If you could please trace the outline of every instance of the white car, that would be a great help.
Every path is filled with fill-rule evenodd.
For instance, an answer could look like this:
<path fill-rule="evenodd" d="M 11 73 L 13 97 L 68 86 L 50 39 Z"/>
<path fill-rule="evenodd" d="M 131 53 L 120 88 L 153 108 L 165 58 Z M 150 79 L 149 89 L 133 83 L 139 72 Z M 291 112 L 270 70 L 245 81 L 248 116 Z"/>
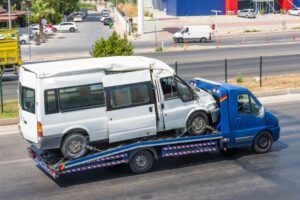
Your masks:
<path fill-rule="evenodd" d="M 30 38 L 28 34 L 20 34 L 19 39 L 21 45 L 24 45 L 29 43 L 30 42 Z"/>
<path fill-rule="evenodd" d="M 39 25 L 32 25 L 30 29 L 31 29 L 31 32 L 32 36 L 36 36 L 40 34 Z M 43 32 L 47 35 L 53 34 L 54 33 L 52 29 L 47 27 L 48 26 L 43 26 Z"/>
<path fill-rule="evenodd" d="M 65 31 L 74 32 L 78 30 L 78 27 L 75 22 L 63 22 L 57 25 L 53 25 L 54 28 L 58 31 Z"/>
<path fill-rule="evenodd" d="M 109 14 L 105 14 L 101 16 L 100 21 L 102 22 L 106 19 L 104 18 L 109 18 L 111 16 Z"/>
<path fill-rule="evenodd" d="M 76 15 L 78 16 L 74 16 L 73 19 L 74 22 L 83 22 L 83 17 L 80 15 Z"/>
<path fill-rule="evenodd" d="M 295 8 L 288 10 L 287 14 L 288 13 L 290 15 L 294 15 L 299 16 L 300 14 L 300 8 Z"/>

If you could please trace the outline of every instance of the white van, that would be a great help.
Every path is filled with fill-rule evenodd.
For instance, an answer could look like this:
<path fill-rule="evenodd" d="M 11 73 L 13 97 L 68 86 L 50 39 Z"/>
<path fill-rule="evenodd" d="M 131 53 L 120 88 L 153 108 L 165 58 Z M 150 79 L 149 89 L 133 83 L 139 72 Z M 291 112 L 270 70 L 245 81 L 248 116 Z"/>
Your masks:
<path fill-rule="evenodd" d="M 203 42 L 203 43 L 208 41 L 211 40 L 211 27 L 208 25 L 195 25 L 191 26 L 184 26 L 177 31 L 177 32 L 173 34 L 173 41 L 176 42 L 182 43 L 185 41 L 198 41 Z"/>
<path fill-rule="evenodd" d="M 24 65 L 20 68 L 19 85 L 20 116 L 20 131 L 24 138 L 38 147 L 44 149 L 60 149 L 62 154 L 71 159 L 82 157 L 87 151 L 85 145 L 95 141 L 101 141 L 110 143 L 155 135 L 159 132 L 169 130 L 177 130 L 186 131 L 194 135 L 203 134 L 206 130 L 208 125 L 217 121 L 219 112 L 213 97 L 205 91 L 195 91 L 174 73 L 173 69 L 161 61 L 145 57 L 131 56 L 129 57 L 119 57 L 97 58 L 63 61 Z"/>

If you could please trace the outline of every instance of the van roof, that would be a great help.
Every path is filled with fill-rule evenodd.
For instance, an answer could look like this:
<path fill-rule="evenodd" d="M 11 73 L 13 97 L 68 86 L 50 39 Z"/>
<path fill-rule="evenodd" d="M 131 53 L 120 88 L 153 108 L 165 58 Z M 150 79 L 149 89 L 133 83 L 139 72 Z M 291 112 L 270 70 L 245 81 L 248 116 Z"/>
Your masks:
<path fill-rule="evenodd" d="M 138 56 L 118 56 L 114 57 L 95 58 L 79 59 L 63 61 L 46 62 L 42 63 L 28 64 L 22 66 L 23 70 L 29 71 L 36 74 L 39 78 L 59 76 L 73 75 L 80 74 L 97 72 L 102 71 L 115 72 L 130 71 L 134 71 L 148 69 L 153 68 L 151 69 L 162 71 L 167 71 L 170 73 L 174 73 L 174 70 L 168 65 L 162 61 L 146 57 Z"/>

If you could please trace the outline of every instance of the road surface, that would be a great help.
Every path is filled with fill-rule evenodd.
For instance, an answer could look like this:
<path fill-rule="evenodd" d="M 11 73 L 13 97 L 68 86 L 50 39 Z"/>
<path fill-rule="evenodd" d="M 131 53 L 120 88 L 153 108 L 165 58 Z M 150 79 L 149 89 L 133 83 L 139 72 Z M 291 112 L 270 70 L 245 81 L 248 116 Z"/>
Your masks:
<path fill-rule="evenodd" d="M 104 169 L 99 169 L 71 176 L 67 176 L 57 181 L 53 181 L 34 165 L 33 161 L 28 158 L 26 151 L 26 142 L 18 135 L 17 131 L 6 134 L 0 133 L 0 181 L 0 199 L 10 200 L 27 199 L 33 200 L 46 199 L 65 200 L 93 199 L 97 200 L 102 199 L 131 200 L 138 199 L 145 200 L 149 199 L 168 200 L 215 199 L 242 200 L 265 199 L 280 200 L 285 199 L 298 200 L 300 195 L 300 156 L 300 116 L 299 101 L 268 105 L 266 106 L 279 117 L 282 130 L 280 141 L 275 142 L 271 152 L 264 154 L 255 154 L 248 148 L 239 149 L 228 155 L 223 155 L 219 153 L 211 153 L 177 158 L 156 162 L 154 168 L 150 173 L 139 175 L 132 175 L 127 166 L 120 166 Z"/>

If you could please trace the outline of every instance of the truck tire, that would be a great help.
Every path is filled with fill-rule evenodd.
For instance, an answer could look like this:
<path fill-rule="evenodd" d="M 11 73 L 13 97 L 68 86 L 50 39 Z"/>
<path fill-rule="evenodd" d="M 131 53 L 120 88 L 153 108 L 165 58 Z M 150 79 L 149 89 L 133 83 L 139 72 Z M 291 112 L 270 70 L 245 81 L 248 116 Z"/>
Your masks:
<path fill-rule="evenodd" d="M 71 32 L 75 32 L 75 28 L 72 27 L 68 30 Z"/>
<path fill-rule="evenodd" d="M 255 153 L 259 154 L 268 152 L 271 148 L 273 143 L 273 139 L 271 134 L 268 132 L 264 131 L 260 133 L 255 137 L 252 147 L 255 152 Z"/>
<path fill-rule="evenodd" d="M 85 148 L 88 143 L 88 141 L 87 137 L 79 133 L 74 133 L 67 135 L 63 140 L 63 141 L 61 145 L 61 152 L 63 155 L 65 157 L 72 160 L 72 159 L 76 159 L 84 156 L 87 152 L 87 148 Z"/>
<path fill-rule="evenodd" d="M 196 112 L 192 114 L 191 115 L 187 122 L 186 129 L 189 134 L 194 135 L 201 135 L 206 133 L 207 131 L 207 126 L 209 125 L 209 121 L 207 116 L 205 113 L 201 112 Z"/>
<path fill-rule="evenodd" d="M 145 173 L 151 170 L 152 167 L 154 162 L 154 158 L 152 153 L 150 151 L 146 150 L 142 150 L 135 152 L 133 156 L 131 158 L 129 162 L 130 168 L 133 173 L 138 174 Z"/>

